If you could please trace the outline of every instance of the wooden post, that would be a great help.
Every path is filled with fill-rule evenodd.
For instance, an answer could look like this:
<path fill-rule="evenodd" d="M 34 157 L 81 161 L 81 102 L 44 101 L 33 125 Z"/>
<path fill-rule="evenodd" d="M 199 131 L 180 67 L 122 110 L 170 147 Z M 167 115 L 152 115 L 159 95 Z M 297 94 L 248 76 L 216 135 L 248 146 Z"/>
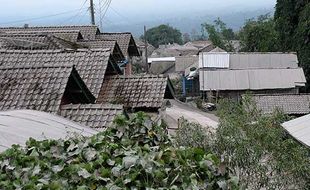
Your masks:
<path fill-rule="evenodd" d="M 148 46 L 146 32 L 146 26 L 144 26 L 144 36 L 145 50 L 145 54 L 146 68 L 146 72 L 149 73 L 149 69 L 148 58 Z"/>

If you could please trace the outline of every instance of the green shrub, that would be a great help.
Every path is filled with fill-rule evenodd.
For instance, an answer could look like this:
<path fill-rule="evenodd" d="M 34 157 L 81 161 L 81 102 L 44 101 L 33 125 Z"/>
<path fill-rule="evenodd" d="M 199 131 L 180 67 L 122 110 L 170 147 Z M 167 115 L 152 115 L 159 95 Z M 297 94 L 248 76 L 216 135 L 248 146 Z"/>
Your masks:
<path fill-rule="evenodd" d="M 104 132 L 89 138 L 79 138 L 64 140 L 47 140 L 39 142 L 32 139 L 29 140 L 25 148 L 15 146 L 0 155 L 0 189 L 237 189 L 237 178 L 229 176 L 229 171 L 221 161 L 213 154 L 205 151 L 199 148 L 185 148 L 174 146 L 168 135 L 164 132 L 162 128 L 153 125 L 151 121 L 142 113 L 138 113 L 132 119 L 127 120 L 123 117 L 118 117 L 115 121 L 115 125 Z"/>

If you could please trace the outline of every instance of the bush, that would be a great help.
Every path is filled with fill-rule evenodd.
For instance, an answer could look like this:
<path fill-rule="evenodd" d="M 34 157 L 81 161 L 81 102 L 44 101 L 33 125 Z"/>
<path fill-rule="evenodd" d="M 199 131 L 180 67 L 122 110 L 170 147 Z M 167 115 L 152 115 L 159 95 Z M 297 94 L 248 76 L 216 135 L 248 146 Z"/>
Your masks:
<path fill-rule="evenodd" d="M 138 113 L 132 119 L 127 120 L 123 117 L 119 117 L 114 121 L 115 125 L 104 132 L 89 138 L 77 138 L 65 140 L 47 140 L 39 142 L 33 139 L 29 140 L 25 148 L 15 146 L 0 155 L 0 189 L 230 189 L 237 188 L 237 179 L 229 176 L 229 171 L 225 166 L 214 154 L 206 152 L 199 148 L 185 148 L 174 146 L 168 135 L 164 132 L 162 128 L 153 125 L 151 121 L 142 113 Z"/>
<path fill-rule="evenodd" d="M 213 152 L 225 162 L 232 171 L 233 175 L 238 176 L 240 187 L 247 189 L 310 189 L 310 151 L 286 133 L 280 124 L 287 120 L 291 119 L 278 110 L 269 115 L 263 115 L 257 108 L 250 97 L 245 97 L 242 103 L 243 104 L 225 99 L 221 101 L 218 107 L 218 114 L 220 118 L 220 124 L 215 134 L 204 130 L 201 126 L 184 121 L 177 133 L 176 142 L 180 145 L 187 147 L 199 147 L 205 149 L 206 151 Z"/>

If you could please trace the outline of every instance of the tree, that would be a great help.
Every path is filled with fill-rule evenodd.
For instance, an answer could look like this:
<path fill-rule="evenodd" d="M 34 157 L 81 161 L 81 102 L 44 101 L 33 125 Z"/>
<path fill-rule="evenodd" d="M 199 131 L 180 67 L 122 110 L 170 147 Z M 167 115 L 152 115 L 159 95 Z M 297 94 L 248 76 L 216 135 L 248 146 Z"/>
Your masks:
<path fill-rule="evenodd" d="M 308 84 L 306 88 L 309 92 L 310 88 L 309 81 L 310 83 L 310 60 L 309 56 L 310 48 L 309 40 L 310 30 L 309 22 L 310 10 L 309 5 L 310 7 L 310 0 L 278 0 L 276 6 L 275 17 L 276 29 L 279 34 L 279 41 L 281 45 L 281 51 L 297 51 L 299 59 L 300 64 L 303 68 L 305 72 L 307 78 Z"/>
<path fill-rule="evenodd" d="M 190 37 L 189 33 L 184 33 L 183 36 L 183 42 L 186 43 L 191 41 L 191 37 Z"/>
<path fill-rule="evenodd" d="M 207 24 L 209 23 L 202 24 L 203 29 L 207 32 L 208 36 L 208 39 L 211 40 L 214 45 L 221 48 L 226 50 L 227 51 L 232 51 L 234 50 L 232 44 L 231 45 L 231 40 L 235 39 L 235 35 L 232 29 L 231 28 L 227 28 L 225 23 L 218 18 L 218 19 L 214 21 L 214 24 Z"/>
<path fill-rule="evenodd" d="M 295 44 L 298 53 L 299 61 L 305 72 L 306 76 L 308 82 L 309 84 L 310 80 L 310 21 L 309 23 L 310 15 L 310 3 L 308 3 L 308 4 L 305 8 L 301 13 L 300 15 L 300 19 L 299 23 L 297 27 L 296 34 L 295 33 L 296 46 Z M 310 87 L 308 83 L 308 85 L 306 90 L 310 90 Z"/>
<path fill-rule="evenodd" d="M 252 19 L 247 21 L 240 31 L 239 34 L 239 38 L 242 46 L 241 51 L 250 52 L 271 52 L 278 51 L 279 47 L 278 34 L 275 28 L 275 25 L 274 20 L 267 15 L 260 15 L 257 20 Z"/>
<path fill-rule="evenodd" d="M 170 44 L 174 43 L 183 44 L 182 35 L 182 34 L 179 30 L 168 25 L 161 25 L 150 29 L 146 31 L 146 35 L 147 41 L 155 47 L 159 47 L 159 45 L 164 44 Z M 141 36 L 142 40 L 144 37 L 145 36 Z"/>

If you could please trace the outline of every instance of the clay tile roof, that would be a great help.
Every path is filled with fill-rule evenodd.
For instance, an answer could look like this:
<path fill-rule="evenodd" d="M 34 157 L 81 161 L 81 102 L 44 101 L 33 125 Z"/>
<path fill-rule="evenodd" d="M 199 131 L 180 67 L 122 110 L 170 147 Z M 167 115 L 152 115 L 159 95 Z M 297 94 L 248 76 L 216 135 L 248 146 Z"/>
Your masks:
<path fill-rule="evenodd" d="M 76 105 L 73 104 L 69 105 L 65 105 L 61 107 L 61 110 L 60 115 L 74 121 L 86 126 L 97 129 L 102 130 L 112 125 L 114 120 L 116 116 L 124 114 L 124 110 L 122 105 L 100 104 L 78 104 Z"/>
<path fill-rule="evenodd" d="M 84 26 L 56 26 L 38 27 L 26 27 L 28 28 L 22 27 L 10 27 L 0 28 L 0 31 L 5 32 L 11 32 L 22 31 L 20 32 L 34 31 L 39 32 L 37 31 L 45 32 L 68 31 L 79 31 L 83 37 L 83 38 L 88 40 L 92 40 L 96 38 L 95 36 L 100 33 L 100 31 L 97 26 L 90 25 L 86 25 Z"/>
<path fill-rule="evenodd" d="M 0 51 L 0 66 L 4 65 L 7 66 L 25 66 L 29 65 L 34 66 L 38 66 L 46 65 L 44 66 L 64 65 L 68 64 L 75 65 L 78 72 L 81 77 L 89 89 L 93 94 L 97 98 L 101 88 L 104 77 L 106 73 L 107 69 L 111 70 L 111 63 L 109 63 L 110 55 L 110 51 L 102 49 L 90 50 L 84 50 L 79 50 L 74 51 L 60 50 L 38 50 L 34 51 L 18 50 L 4 50 Z"/>
<path fill-rule="evenodd" d="M 38 50 L 59 49 L 72 48 L 72 45 L 61 39 L 49 34 L 33 34 L 11 33 L 3 33 L 5 34 L 0 33 L 0 49 L 17 50 Z"/>
<path fill-rule="evenodd" d="M 103 40 L 97 39 L 95 40 L 79 41 L 78 44 L 83 45 L 85 47 L 92 49 L 96 49 L 100 48 L 109 49 L 113 50 L 116 45 L 118 45 L 116 41 L 110 40 Z"/>
<path fill-rule="evenodd" d="M 253 99 L 257 106 L 257 108 L 261 110 L 264 114 L 268 114 L 272 113 L 276 109 L 282 110 L 285 114 L 293 115 L 298 114 L 306 114 L 310 113 L 310 95 L 306 94 L 301 94 L 303 95 L 255 95 L 254 94 Z"/>
<path fill-rule="evenodd" d="M 58 38 L 71 42 L 75 43 L 76 42 L 79 40 L 83 39 L 82 35 L 79 30 L 45 30 L 29 30 L 31 31 L 25 30 L 18 30 L 14 31 L 11 31 L 5 32 L 6 34 L 25 35 L 52 35 Z M 1 31 L 1 27 L 0 29 Z"/>
<path fill-rule="evenodd" d="M 167 90 L 172 90 L 167 86 L 171 84 L 168 78 L 161 75 L 140 75 L 136 76 L 110 76 L 106 77 L 103 84 L 103 88 L 97 100 L 98 103 L 110 103 L 123 104 L 125 108 L 158 108 L 162 107 Z M 172 94 L 174 92 L 168 91 Z"/>
<path fill-rule="evenodd" d="M 123 55 L 128 56 L 139 56 L 139 52 L 137 48 L 136 44 L 133 37 L 131 33 L 125 32 L 123 33 L 100 33 L 102 34 L 95 36 L 99 39 L 106 40 L 118 41 L 117 42 L 120 47 L 122 51 Z"/>
<path fill-rule="evenodd" d="M 45 67 L 17 67 L 13 68 L 5 67 L 0 67 L 0 110 L 19 109 L 30 109 L 48 112 L 56 113 L 59 109 L 63 95 L 65 91 L 71 73 L 74 67 L 70 66 Z"/>

